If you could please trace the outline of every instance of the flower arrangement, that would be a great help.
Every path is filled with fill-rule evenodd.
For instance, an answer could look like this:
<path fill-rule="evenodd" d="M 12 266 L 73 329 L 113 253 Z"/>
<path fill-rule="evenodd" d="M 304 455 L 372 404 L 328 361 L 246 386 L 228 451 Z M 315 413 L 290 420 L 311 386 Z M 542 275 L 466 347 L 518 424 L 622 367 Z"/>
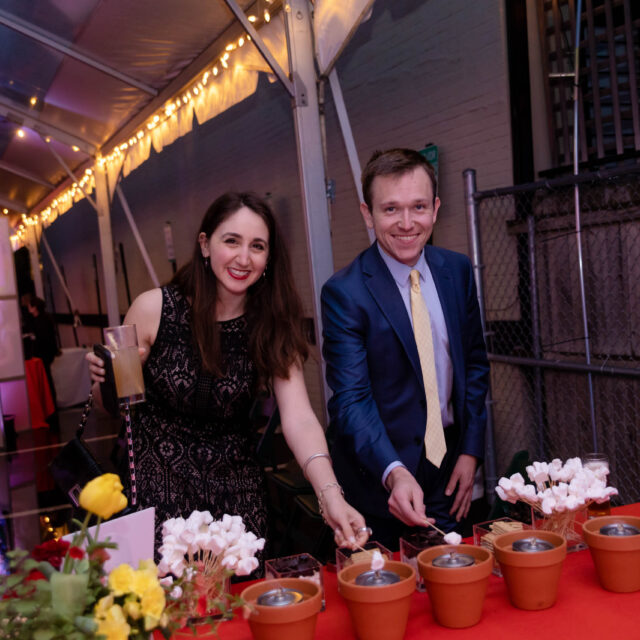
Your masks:
<path fill-rule="evenodd" d="M 81 527 L 70 542 L 55 540 L 40 545 L 30 554 L 23 550 L 9 552 L 11 574 L 0 579 L 0 611 L 1 637 L 19 640 L 79 640 L 98 638 L 110 640 L 125 640 L 130 637 L 145 638 L 152 629 L 169 630 L 169 620 L 165 612 L 165 591 L 158 581 L 157 570 L 152 561 L 143 562 L 137 570 L 125 565 L 115 568 L 108 577 L 103 568 L 108 556 L 108 549 L 117 547 L 113 542 L 98 540 L 101 521 L 126 508 L 127 503 L 119 477 L 114 474 L 103 474 L 87 484 L 79 496 L 80 505 L 88 512 L 83 522 L 75 521 Z M 99 518 L 93 536 L 89 531 L 89 522 L 92 514 Z"/>
<path fill-rule="evenodd" d="M 572 532 L 576 513 L 594 502 L 602 503 L 618 493 L 617 489 L 607 485 L 607 477 L 609 470 L 606 464 L 584 467 L 579 457 L 569 459 L 564 463 L 559 459 L 555 459 L 550 462 L 535 462 L 525 468 L 530 482 L 526 483 L 520 472 L 508 477 L 501 477 L 495 490 L 500 498 L 513 504 L 520 501 L 529 505 L 546 519 L 546 527 L 566 536 Z"/>
<path fill-rule="evenodd" d="M 230 595 L 227 588 L 230 577 L 235 574 L 241 576 L 250 574 L 260 565 L 255 554 L 264 548 L 265 541 L 246 529 L 241 517 L 225 514 L 221 520 L 214 521 L 209 511 L 195 511 L 187 518 L 172 518 L 163 524 L 163 543 L 160 548 L 161 560 L 158 567 L 160 574 L 165 576 L 161 581 L 170 591 L 171 602 L 169 606 L 178 617 L 186 618 L 191 627 L 194 620 L 218 611 L 222 619 L 232 618 L 234 609 L 244 604 L 241 599 Z"/>
<path fill-rule="evenodd" d="M 107 574 L 103 566 L 109 557 L 107 550 L 117 548 L 110 540 L 99 541 L 100 523 L 125 508 L 127 503 L 119 477 L 114 474 L 105 474 L 87 483 L 78 500 L 87 513 L 83 522 L 75 521 L 80 528 L 71 541 L 53 540 L 37 546 L 30 554 L 22 549 L 9 552 L 11 574 L 0 578 L 0 638 L 21 640 L 145 640 L 155 633 L 167 638 L 186 623 L 193 628 L 190 618 L 200 615 L 205 623 L 214 620 L 209 614 L 217 607 L 225 618 L 231 618 L 234 609 L 243 605 L 243 601 L 226 593 L 226 585 L 233 574 L 248 575 L 259 566 L 255 553 L 263 548 L 265 541 L 247 531 L 240 517 L 226 515 L 215 523 L 209 512 L 194 511 L 187 519 L 175 518 L 163 523 L 162 560 L 158 568 L 152 560 L 141 561 L 137 569 L 123 563 Z M 88 529 L 92 514 L 98 517 L 93 535 Z"/>

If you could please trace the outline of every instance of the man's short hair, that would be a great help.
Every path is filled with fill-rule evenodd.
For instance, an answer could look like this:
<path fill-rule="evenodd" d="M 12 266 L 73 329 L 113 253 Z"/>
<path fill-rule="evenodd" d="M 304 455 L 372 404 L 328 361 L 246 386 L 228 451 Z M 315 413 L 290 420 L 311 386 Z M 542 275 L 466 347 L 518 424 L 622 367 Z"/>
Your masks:
<path fill-rule="evenodd" d="M 422 167 L 427 173 L 432 183 L 434 202 L 437 192 L 437 181 L 434 168 L 423 155 L 412 149 L 397 148 L 384 151 L 375 151 L 369 160 L 362 173 L 362 181 L 363 197 L 367 206 L 372 210 L 372 186 L 375 176 L 401 175 L 412 171 L 418 167 Z"/>

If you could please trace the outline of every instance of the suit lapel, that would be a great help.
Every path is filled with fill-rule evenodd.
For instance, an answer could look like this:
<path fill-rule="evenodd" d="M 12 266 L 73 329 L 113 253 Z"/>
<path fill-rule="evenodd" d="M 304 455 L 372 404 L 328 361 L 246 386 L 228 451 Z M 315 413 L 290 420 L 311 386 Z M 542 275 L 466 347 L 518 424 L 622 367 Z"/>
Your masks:
<path fill-rule="evenodd" d="M 416 343 L 405 305 L 399 292 L 396 283 L 381 257 L 376 242 L 363 254 L 363 269 L 365 276 L 365 284 L 379 308 L 397 335 L 405 351 L 418 378 L 422 382 L 422 375 Z"/>

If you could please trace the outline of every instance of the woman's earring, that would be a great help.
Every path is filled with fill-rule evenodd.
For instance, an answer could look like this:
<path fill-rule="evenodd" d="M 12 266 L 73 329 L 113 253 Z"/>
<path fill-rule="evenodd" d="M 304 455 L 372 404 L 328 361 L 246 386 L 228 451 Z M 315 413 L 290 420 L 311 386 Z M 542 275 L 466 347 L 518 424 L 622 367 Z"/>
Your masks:
<path fill-rule="evenodd" d="M 210 260 L 209 256 L 203 256 L 203 262 L 206 269 L 209 269 L 210 267 Z"/>

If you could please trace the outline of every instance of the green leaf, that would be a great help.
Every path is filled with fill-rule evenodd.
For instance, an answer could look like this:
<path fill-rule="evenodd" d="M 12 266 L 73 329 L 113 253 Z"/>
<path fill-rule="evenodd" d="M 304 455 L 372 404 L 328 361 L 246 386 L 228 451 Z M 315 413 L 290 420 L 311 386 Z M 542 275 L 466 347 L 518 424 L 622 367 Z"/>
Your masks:
<path fill-rule="evenodd" d="M 33 640 L 50 640 L 55 637 L 56 633 L 55 630 L 47 629 L 48 630 L 42 629 L 38 629 L 33 634 Z"/>
<path fill-rule="evenodd" d="M 85 555 L 82 559 L 77 562 L 76 567 L 76 572 L 79 573 L 87 573 L 89 570 L 89 561 L 87 556 L 85 553 Z"/>
<path fill-rule="evenodd" d="M 21 583 L 23 579 L 23 576 L 18 574 L 14 574 L 7 577 L 6 581 L 6 585 L 8 589 L 15 587 Z"/>
<path fill-rule="evenodd" d="M 74 620 L 75 626 L 83 632 L 93 634 L 97 630 L 98 626 L 94 618 L 89 616 L 77 616 Z"/>
<path fill-rule="evenodd" d="M 51 575 L 57 570 L 47 561 L 43 561 L 37 564 L 37 569 L 46 576 L 47 579 L 50 579 Z"/>

